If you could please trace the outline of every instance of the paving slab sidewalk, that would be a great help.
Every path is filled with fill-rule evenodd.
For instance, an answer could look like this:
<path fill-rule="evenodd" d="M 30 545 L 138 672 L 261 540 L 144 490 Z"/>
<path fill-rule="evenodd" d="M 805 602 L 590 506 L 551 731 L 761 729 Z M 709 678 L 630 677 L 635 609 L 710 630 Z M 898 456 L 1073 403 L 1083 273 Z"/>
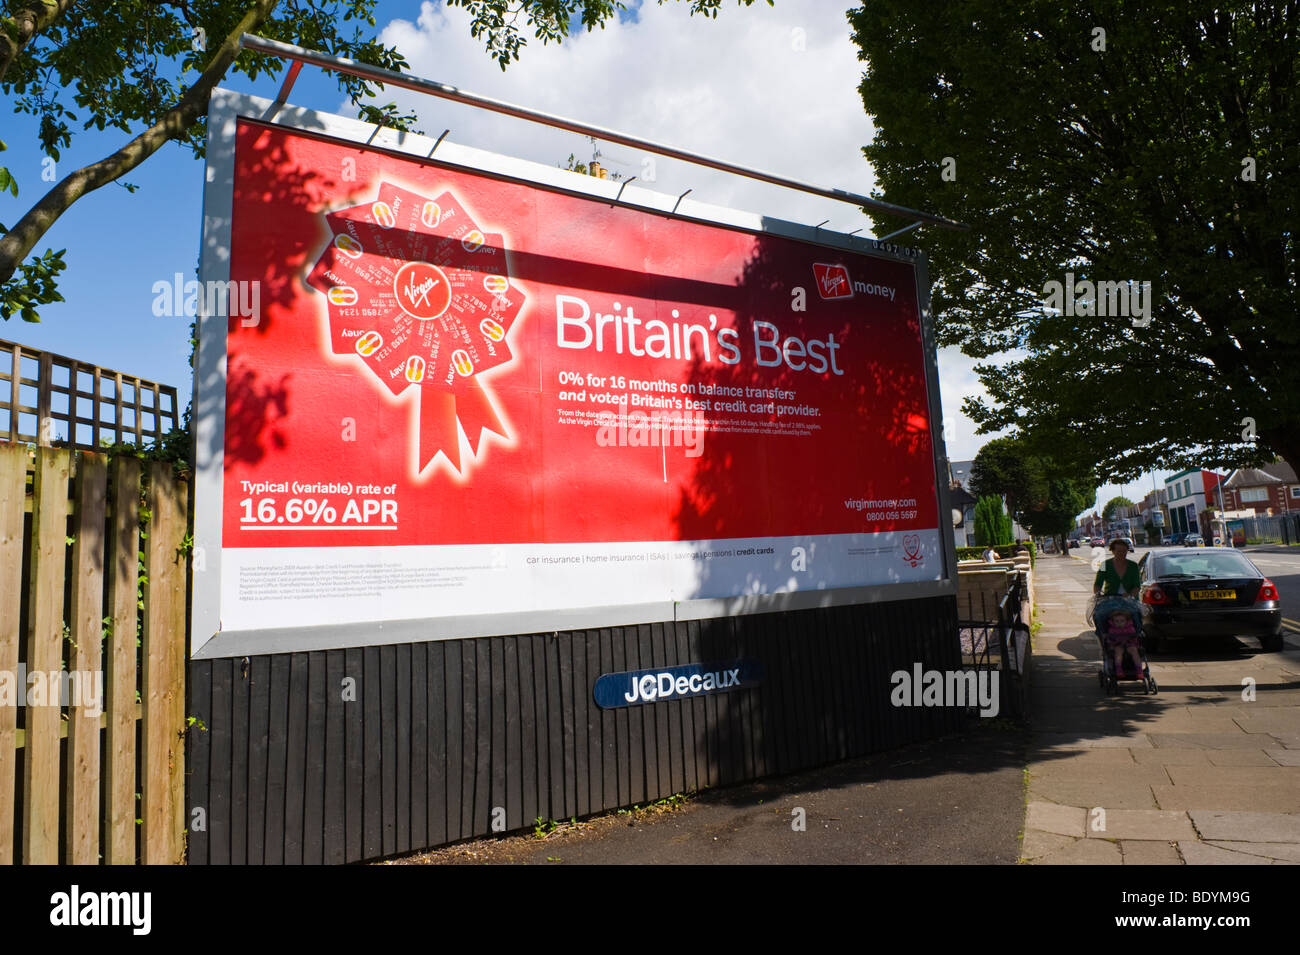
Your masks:
<path fill-rule="evenodd" d="M 1262 653 L 1254 641 L 1186 646 L 1149 660 L 1160 693 L 1147 696 L 1132 683 L 1118 697 L 1105 697 L 1096 679 L 1101 650 L 1083 618 L 1094 575 L 1089 558 L 1042 556 L 1035 562 L 1040 628 L 1034 642 L 1033 722 L 1028 753 L 1028 791 L 1022 861 L 1041 864 L 1300 864 L 1300 653 L 1291 634 L 1282 653 Z"/>

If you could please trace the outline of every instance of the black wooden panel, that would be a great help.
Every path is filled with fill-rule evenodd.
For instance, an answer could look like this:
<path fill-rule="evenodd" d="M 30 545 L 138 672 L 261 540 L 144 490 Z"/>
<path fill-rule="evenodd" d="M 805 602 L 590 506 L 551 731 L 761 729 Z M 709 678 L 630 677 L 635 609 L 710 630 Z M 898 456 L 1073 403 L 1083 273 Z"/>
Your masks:
<path fill-rule="evenodd" d="M 463 757 L 465 750 L 463 729 L 465 716 L 463 702 L 463 682 L 462 661 L 467 641 L 448 641 L 444 643 L 445 653 L 444 680 L 446 700 L 445 708 L 446 726 L 446 809 L 447 841 L 456 841 L 465 837 L 462 828 L 462 783 L 464 775 Z"/>
<path fill-rule="evenodd" d="M 632 788 L 631 725 L 630 708 L 621 707 L 614 710 L 614 726 L 612 752 L 612 760 L 617 786 L 616 805 L 623 806 L 632 804 Z M 625 628 L 612 628 L 608 633 L 610 660 L 605 672 L 624 672 L 634 668 L 627 664 Z M 607 745 L 607 754 L 612 751 Z"/>
<path fill-rule="evenodd" d="M 761 732 L 757 725 L 756 707 L 758 690 L 753 689 L 734 691 L 740 730 L 738 741 L 742 767 L 742 778 L 753 778 L 758 774 L 756 748 L 761 739 Z M 727 659 L 742 659 L 751 656 L 749 635 L 753 627 L 754 617 L 746 617 L 733 621 L 734 650 Z"/>
<path fill-rule="evenodd" d="M 262 865 L 265 860 L 268 772 L 267 750 L 269 737 L 271 660 L 269 656 L 250 657 L 248 694 L 249 700 L 247 733 L 249 741 L 247 776 L 248 799 L 247 804 L 247 860 L 249 864 Z"/>
<path fill-rule="evenodd" d="M 677 742 L 679 753 L 679 765 L 674 768 L 679 775 L 679 792 L 691 792 L 697 789 L 695 773 L 694 701 L 688 698 L 682 701 L 676 714 Z M 689 653 L 688 622 L 682 621 L 666 625 L 666 638 L 672 645 L 673 658 L 678 665 L 694 662 Z"/>
<path fill-rule="evenodd" d="M 888 683 L 877 684 L 867 662 L 867 646 L 869 639 L 864 622 L 864 614 L 856 613 L 850 616 L 847 622 L 845 637 L 846 652 L 857 682 L 851 688 L 851 708 L 852 736 L 854 743 L 853 755 L 860 756 L 871 751 L 869 729 L 868 702 L 875 693 L 888 689 Z"/>
<path fill-rule="evenodd" d="M 487 831 L 492 831 L 499 817 L 504 819 L 508 803 L 506 780 L 509 772 L 507 760 L 507 697 L 505 691 L 505 652 L 506 638 L 496 637 L 487 642 L 490 658 L 490 667 L 487 693 L 491 716 L 489 787 L 485 798 Z"/>
<path fill-rule="evenodd" d="M 600 710 L 600 783 L 601 799 L 599 805 L 606 808 L 623 804 L 619 801 L 618 716 L 618 710 Z M 593 674 L 592 687 L 599 676 L 617 671 L 614 661 L 614 638 L 611 629 L 600 629 L 597 650 L 599 661 Z"/>
<path fill-rule="evenodd" d="M 396 816 L 394 830 L 395 852 L 404 853 L 418 846 L 413 846 L 411 840 L 411 729 L 412 725 L 411 702 L 411 645 L 405 644 L 394 647 L 394 713 L 391 735 L 395 736 L 395 772 L 394 795 Z"/>
<path fill-rule="evenodd" d="M 478 726 L 479 722 L 478 691 L 477 641 L 465 641 L 462 646 L 461 663 L 461 701 L 462 711 L 461 742 L 461 778 L 459 830 L 463 839 L 473 835 L 474 797 L 478 763 Z"/>
<path fill-rule="evenodd" d="M 208 716 L 203 719 L 207 727 L 208 759 L 195 765 L 195 797 L 204 799 L 207 812 L 208 829 L 205 852 L 190 851 L 192 859 L 213 864 L 229 864 L 231 857 L 231 777 L 232 755 L 232 671 L 238 661 L 222 659 L 192 664 L 191 681 L 198 683 L 205 679 L 211 679 Z"/>
<path fill-rule="evenodd" d="M 674 755 L 680 760 L 680 744 L 674 747 L 673 735 L 674 719 L 682 705 L 680 701 L 670 701 L 665 704 L 652 707 L 655 717 L 657 764 L 657 798 L 663 798 L 678 791 L 674 778 L 673 765 Z M 665 643 L 664 623 L 654 623 L 649 628 L 652 668 L 661 669 L 669 665 L 669 657 Z"/>
<path fill-rule="evenodd" d="M 345 651 L 334 650 L 313 656 L 324 656 L 324 676 L 319 691 L 319 699 L 324 708 L 324 733 L 321 853 L 325 864 L 339 864 L 349 860 L 346 851 L 346 820 L 347 816 L 346 775 L 347 771 L 345 738 L 346 710 L 357 705 L 346 700 L 344 694 L 351 695 L 346 681 Z"/>
<path fill-rule="evenodd" d="M 364 756 L 366 699 L 367 695 L 365 657 L 363 648 L 349 649 L 344 652 L 345 677 L 349 700 L 343 707 L 345 751 L 345 836 L 346 858 L 349 862 L 365 858 L 365 784 L 366 762 Z"/>
<path fill-rule="evenodd" d="M 545 695 L 546 744 L 548 755 L 548 788 L 546 794 L 546 808 L 543 814 L 544 819 L 562 819 L 566 817 L 565 801 L 564 700 L 561 690 L 558 640 L 554 634 L 547 634 L 542 638 L 543 672 Z"/>
<path fill-rule="evenodd" d="M 362 650 L 363 676 L 359 698 L 362 705 L 362 729 L 364 769 L 362 803 L 362 858 L 369 859 L 381 856 L 384 848 L 383 832 L 384 828 L 384 785 L 383 680 L 380 647 L 367 647 Z"/>
<path fill-rule="evenodd" d="M 426 736 L 428 749 L 427 810 L 428 837 L 430 845 L 439 845 L 452 840 L 448 830 L 447 794 L 449 786 L 448 778 L 450 774 L 447 747 L 447 719 L 448 705 L 446 688 L 445 659 L 448 642 L 434 642 L 427 645 L 427 697 L 428 723 Z"/>
<path fill-rule="evenodd" d="M 678 700 L 665 707 L 666 734 L 661 734 L 661 753 L 666 761 L 666 765 L 661 763 L 661 779 L 669 794 L 684 792 L 684 763 L 682 733 L 683 711 L 686 705 L 684 701 Z M 670 623 L 653 625 L 652 632 L 658 664 L 665 666 L 676 666 L 682 662 L 677 654 L 676 625 Z"/>
<path fill-rule="evenodd" d="M 492 700 L 493 694 L 491 663 L 491 639 L 474 640 L 476 653 L 475 668 L 476 681 L 474 694 L 476 715 L 476 729 L 473 739 L 475 756 L 473 790 L 469 828 L 470 834 L 479 835 L 490 831 L 492 754 L 491 750 L 492 732 Z"/>
<path fill-rule="evenodd" d="M 889 738 L 888 712 L 890 708 L 889 697 L 891 672 L 887 666 L 883 632 L 878 608 L 872 607 L 873 612 L 868 615 L 868 630 L 866 641 L 869 657 L 869 668 L 873 688 L 879 687 L 879 691 L 870 693 L 871 747 L 872 751 L 884 749 Z"/>
<path fill-rule="evenodd" d="M 409 836 L 410 848 L 417 849 L 429 845 L 428 828 L 428 656 L 426 645 L 416 644 L 408 647 L 409 656 L 410 680 L 407 686 L 410 702 L 409 744 L 410 748 L 410 783 L 409 804 L 410 832 Z"/>
<path fill-rule="evenodd" d="M 391 855 L 397 851 L 397 791 L 398 787 L 397 764 L 397 689 L 396 646 L 380 646 L 378 655 L 380 702 L 379 748 L 380 814 L 380 855 Z"/>
<path fill-rule="evenodd" d="M 285 737 L 285 782 L 283 826 L 283 863 L 300 866 L 303 862 L 303 845 L 306 785 L 308 706 L 308 669 L 309 655 L 300 653 L 286 656 L 288 675 L 285 703 L 287 726 Z M 312 791 L 320 792 L 318 783 Z"/>
<path fill-rule="evenodd" d="M 264 864 L 284 864 L 285 832 L 284 826 L 286 799 L 290 788 L 286 777 L 288 756 L 287 741 L 288 726 L 290 657 L 286 654 L 277 654 L 271 657 L 268 720 Z"/>
<path fill-rule="evenodd" d="M 230 864 L 243 866 L 248 860 L 248 801 L 250 797 L 248 766 L 251 737 L 249 730 L 251 665 L 250 658 L 231 660 L 231 706 L 230 823 L 231 831 Z"/>
<path fill-rule="evenodd" d="M 532 824 L 540 817 L 539 798 L 539 788 L 542 775 L 539 758 L 540 752 L 534 670 L 534 637 L 520 637 L 515 643 L 518 659 L 520 728 L 522 745 L 521 762 L 521 824 L 525 826 Z"/>
<path fill-rule="evenodd" d="M 692 790 L 699 790 L 708 786 L 708 755 L 706 702 L 701 696 L 688 700 L 690 732 L 689 740 L 690 750 L 687 774 Z M 706 662 L 701 649 L 701 625 L 699 620 L 690 620 L 685 625 L 686 648 L 683 659 L 695 662 Z"/>
<path fill-rule="evenodd" d="M 580 739 L 580 755 L 578 759 L 582 769 L 578 776 L 579 790 L 586 797 L 585 812 L 599 812 L 605 806 L 602 749 L 604 745 L 604 720 L 591 692 L 601 672 L 601 630 L 587 630 L 581 649 L 581 677 L 578 677 L 578 660 L 573 661 L 573 688 L 577 696 L 575 704 L 581 716 L 578 720 L 585 738 Z"/>
<path fill-rule="evenodd" d="M 949 598 L 609 629 L 253 657 L 191 664 L 190 711 L 208 723 L 208 735 L 190 747 L 191 805 L 208 807 L 209 831 L 192 835 L 192 862 L 352 862 L 487 834 L 501 805 L 509 828 L 650 801 L 677 792 L 801 768 L 893 746 L 954 728 L 962 716 L 951 708 L 891 707 L 889 674 L 918 662 L 927 668 L 947 669 L 957 664 L 954 602 Z M 600 674 L 738 659 L 757 661 L 765 671 L 761 687 L 603 711 L 590 696 Z"/>
<path fill-rule="evenodd" d="M 501 795 L 505 809 L 505 829 L 511 831 L 521 828 L 524 824 L 521 772 L 523 743 L 520 707 L 519 646 L 516 639 L 503 638 L 501 642 L 502 670 L 499 697 L 503 711 L 504 725 L 504 759 L 505 773 Z"/>
<path fill-rule="evenodd" d="M 633 803 L 640 804 L 647 800 L 649 789 L 647 782 L 647 752 L 652 743 L 646 730 L 647 716 L 645 705 L 636 705 L 629 708 L 627 757 L 630 764 L 630 796 Z M 624 669 L 631 671 L 645 668 L 647 664 L 641 657 L 639 627 L 623 627 L 623 641 L 626 658 Z"/>
<path fill-rule="evenodd" d="M 326 773 L 326 732 L 327 720 L 326 695 L 328 691 L 326 685 L 327 653 L 313 653 L 309 654 L 295 654 L 295 662 L 300 656 L 307 659 L 307 679 L 306 696 L 307 710 L 305 772 L 303 787 L 302 859 L 305 864 L 319 865 L 325 861 L 324 849 Z"/>
<path fill-rule="evenodd" d="M 722 746 L 719 727 L 719 697 L 715 695 L 707 695 L 700 698 L 704 704 L 703 731 L 700 735 L 704 743 L 705 777 L 704 783 L 708 787 L 717 787 L 720 783 L 721 752 Z M 699 638 L 699 658 L 701 662 L 710 663 L 719 659 L 713 632 L 716 621 L 703 619 L 700 623 Z"/>
<path fill-rule="evenodd" d="M 584 816 L 592 813 L 588 769 L 590 725 L 588 711 L 590 700 L 589 685 L 586 674 L 587 662 L 586 648 L 592 641 L 589 632 L 581 631 L 573 634 L 568 650 L 570 657 L 570 682 L 569 697 L 572 714 L 572 737 L 570 741 L 574 762 L 572 777 L 574 785 L 574 809 L 577 816 Z"/>
<path fill-rule="evenodd" d="M 845 608 L 821 608 L 815 611 L 822 624 L 821 630 L 825 633 L 826 662 L 833 701 L 831 726 L 834 758 L 842 760 L 848 758 L 853 752 L 850 736 L 850 705 L 851 681 L 855 675 L 848 663 L 847 649 L 844 644 L 848 627 L 848 615 L 842 612 Z"/>
<path fill-rule="evenodd" d="M 553 818 L 566 819 L 576 814 L 575 782 L 573 775 L 575 761 L 572 746 L 574 731 L 573 727 L 571 633 L 559 633 L 549 640 L 549 655 L 554 671 L 553 684 L 556 695 L 552 702 L 552 719 L 558 718 L 559 729 L 558 774 L 559 785 L 555 787 L 556 777 L 552 776 L 554 796 L 559 799 L 552 812 Z"/>

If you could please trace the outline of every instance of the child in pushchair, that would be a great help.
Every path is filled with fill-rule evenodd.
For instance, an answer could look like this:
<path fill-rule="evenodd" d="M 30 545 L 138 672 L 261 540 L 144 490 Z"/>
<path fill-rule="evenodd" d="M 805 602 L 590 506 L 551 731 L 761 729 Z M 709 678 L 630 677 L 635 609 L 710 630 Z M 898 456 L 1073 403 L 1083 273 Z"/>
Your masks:
<path fill-rule="evenodd" d="M 1157 683 L 1151 676 L 1146 656 L 1143 636 L 1141 608 L 1134 600 L 1124 597 L 1111 596 L 1098 598 L 1092 614 L 1102 653 L 1102 666 L 1098 673 L 1099 683 L 1108 695 L 1118 692 L 1120 681 L 1141 682 L 1146 693 L 1157 693 Z"/>

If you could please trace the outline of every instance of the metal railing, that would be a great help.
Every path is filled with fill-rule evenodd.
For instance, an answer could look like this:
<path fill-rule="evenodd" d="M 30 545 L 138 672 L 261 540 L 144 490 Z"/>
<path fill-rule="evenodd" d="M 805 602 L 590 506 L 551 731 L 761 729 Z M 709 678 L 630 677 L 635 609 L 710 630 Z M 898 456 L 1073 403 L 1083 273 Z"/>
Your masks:
<path fill-rule="evenodd" d="M 984 594 L 980 595 L 979 618 L 975 617 L 973 599 L 968 599 L 965 617 L 958 620 L 958 631 L 963 669 L 979 672 L 997 672 L 999 677 L 999 714 L 1021 720 L 1029 719 L 1029 683 L 1032 654 L 1029 623 L 1024 619 L 1024 608 L 1028 590 L 1025 573 L 1019 572 L 1011 575 L 1010 584 L 994 606 L 990 606 Z"/>

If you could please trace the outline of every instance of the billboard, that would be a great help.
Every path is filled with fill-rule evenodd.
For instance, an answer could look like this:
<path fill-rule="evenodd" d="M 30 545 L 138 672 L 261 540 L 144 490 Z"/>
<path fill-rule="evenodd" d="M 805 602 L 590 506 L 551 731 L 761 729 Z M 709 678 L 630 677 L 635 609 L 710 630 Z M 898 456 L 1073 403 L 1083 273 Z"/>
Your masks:
<path fill-rule="evenodd" d="M 922 261 L 849 239 L 319 114 L 285 108 L 266 121 L 264 102 L 221 92 L 211 110 L 203 279 L 228 307 L 205 308 L 196 381 L 199 469 L 195 530 L 205 569 L 196 572 L 194 650 L 209 655 L 628 624 L 739 612 L 951 592 L 936 461 L 937 388 L 923 321 L 926 287 Z"/>

